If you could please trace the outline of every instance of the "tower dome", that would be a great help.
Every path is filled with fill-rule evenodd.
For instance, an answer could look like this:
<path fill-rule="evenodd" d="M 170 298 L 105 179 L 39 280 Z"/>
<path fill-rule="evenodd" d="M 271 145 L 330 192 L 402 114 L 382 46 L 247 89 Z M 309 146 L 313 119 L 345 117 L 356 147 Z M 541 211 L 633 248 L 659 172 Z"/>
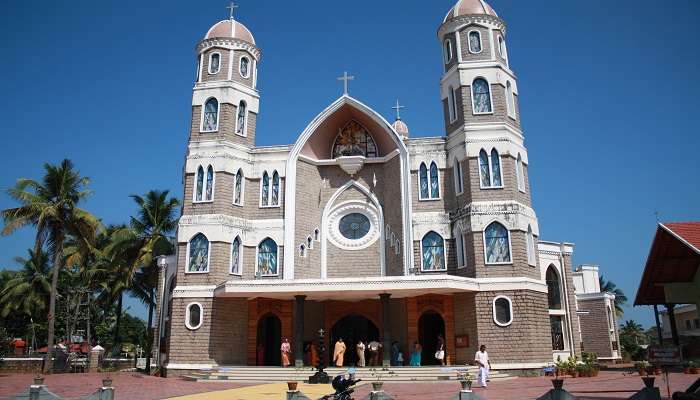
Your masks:
<path fill-rule="evenodd" d="M 494 9 L 483 0 L 459 0 L 455 6 L 448 12 L 443 22 L 445 22 L 463 15 L 476 15 L 480 14 L 493 16 L 494 17 L 498 17 L 498 16 Z"/>
<path fill-rule="evenodd" d="M 401 120 L 402 119 L 397 119 L 392 125 L 396 132 L 403 137 L 408 137 L 409 135 L 409 129 L 406 123 Z"/>
<path fill-rule="evenodd" d="M 242 40 L 255 45 L 255 40 L 249 29 L 239 22 L 233 19 L 227 19 L 219 22 L 212 26 L 207 32 L 204 39 L 219 38 L 230 38 Z"/>

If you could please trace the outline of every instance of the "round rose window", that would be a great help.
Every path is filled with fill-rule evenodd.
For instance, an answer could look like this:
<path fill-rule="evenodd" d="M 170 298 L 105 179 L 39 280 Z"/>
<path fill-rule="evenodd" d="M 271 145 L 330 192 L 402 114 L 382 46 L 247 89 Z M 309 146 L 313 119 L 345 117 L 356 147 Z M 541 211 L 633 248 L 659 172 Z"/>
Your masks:
<path fill-rule="evenodd" d="M 367 235 L 371 227 L 369 218 L 363 214 L 357 213 L 352 213 L 341 217 L 339 224 L 339 232 L 346 238 L 352 240 L 357 240 L 362 238 Z"/>

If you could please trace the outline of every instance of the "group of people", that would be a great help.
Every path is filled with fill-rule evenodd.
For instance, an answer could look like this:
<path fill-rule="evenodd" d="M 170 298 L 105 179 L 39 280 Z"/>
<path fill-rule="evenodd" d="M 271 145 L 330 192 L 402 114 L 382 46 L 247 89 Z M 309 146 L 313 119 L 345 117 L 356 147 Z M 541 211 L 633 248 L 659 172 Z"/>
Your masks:
<path fill-rule="evenodd" d="M 358 340 L 355 346 L 355 350 L 357 355 L 357 359 L 356 366 L 360 367 L 371 366 L 377 366 L 381 365 L 381 359 L 380 355 L 383 349 L 383 344 L 376 340 L 369 341 L 366 345 L 362 340 Z M 347 346 L 343 339 L 344 338 L 339 338 L 334 345 L 333 360 L 334 365 L 340 367 L 344 365 L 345 359 L 345 354 L 347 350 Z M 366 353 L 369 353 L 369 363 L 367 363 Z"/>

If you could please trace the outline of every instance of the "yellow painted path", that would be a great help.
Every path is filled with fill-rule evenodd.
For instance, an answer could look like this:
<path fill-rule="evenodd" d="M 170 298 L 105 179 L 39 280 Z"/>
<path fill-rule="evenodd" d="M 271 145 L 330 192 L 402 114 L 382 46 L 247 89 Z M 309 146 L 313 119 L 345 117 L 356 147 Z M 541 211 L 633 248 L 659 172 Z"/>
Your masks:
<path fill-rule="evenodd" d="M 167 400 L 282 400 L 286 398 L 287 387 L 287 383 L 272 383 L 270 384 L 264 384 L 234 389 L 216 391 L 184 396 L 171 398 Z M 312 385 L 299 383 L 298 388 L 303 394 L 312 399 L 317 399 L 323 396 L 335 392 L 330 385 Z"/>

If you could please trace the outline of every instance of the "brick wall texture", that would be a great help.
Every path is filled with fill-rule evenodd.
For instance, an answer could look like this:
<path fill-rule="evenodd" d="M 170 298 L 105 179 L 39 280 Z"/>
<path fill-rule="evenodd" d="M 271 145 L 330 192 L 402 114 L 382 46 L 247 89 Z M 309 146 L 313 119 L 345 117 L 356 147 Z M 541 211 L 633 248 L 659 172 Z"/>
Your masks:
<path fill-rule="evenodd" d="M 593 352 L 597 354 L 599 358 L 608 357 L 612 357 L 611 327 L 608 321 L 607 312 L 607 307 L 605 304 L 605 299 L 601 299 L 579 300 L 579 310 L 583 312 L 580 316 L 581 331 L 583 339 L 583 347 L 585 352 Z"/>

